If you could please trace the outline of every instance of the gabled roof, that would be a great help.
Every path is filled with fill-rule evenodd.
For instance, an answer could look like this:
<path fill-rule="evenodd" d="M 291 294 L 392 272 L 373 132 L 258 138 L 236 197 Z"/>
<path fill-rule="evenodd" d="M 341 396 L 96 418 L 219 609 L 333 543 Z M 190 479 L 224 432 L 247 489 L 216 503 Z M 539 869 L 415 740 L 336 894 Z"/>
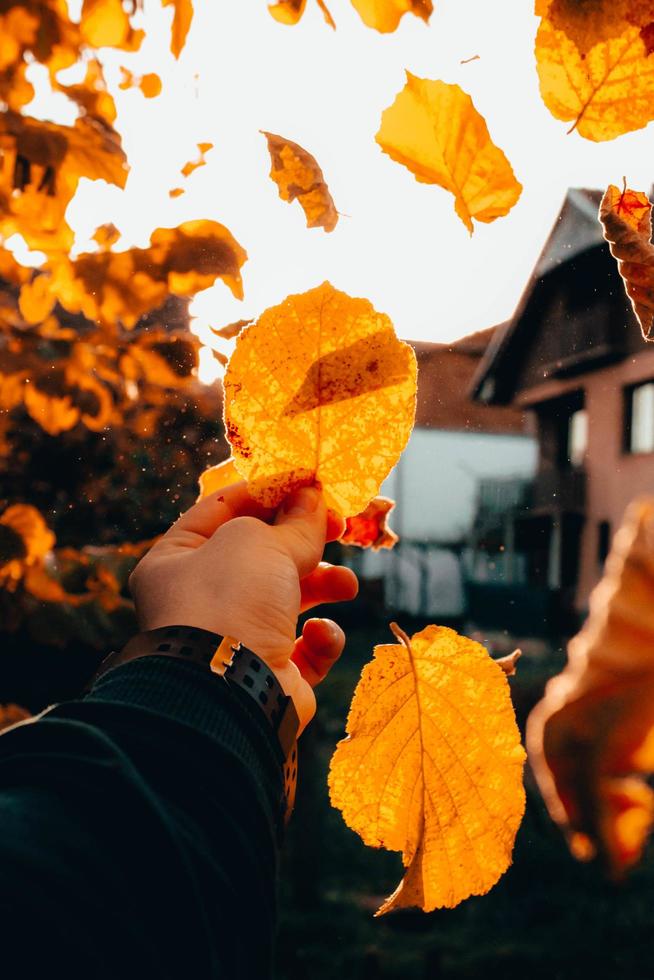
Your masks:
<path fill-rule="evenodd" d="M 514 407 L 485 405 L 473 401 L 469 394 L 470 387 L 481 358 L 494 334 L 494 327 L 467 336 L 450 344 L 413 343 L 419 365 L 416 427 L 421 428 L 487 433 L 524 435 L 530 433 L 528 420 L 522 412 Z"/>
<path fill-rule="evenodd" d="M 495 380 L 508 358 L 509 348 L 513 348 L 527 306 L 535 291 L 549 277 L 584 253 L 605 245 L 598 213 L 602 192 L 598 190 L 573 188 L 568 190 L 560 212 L 556 219 L 512 318 L 496 328 L 491 342 L 488 346 L 473 380 L 469 396 L 485 405 L 509 400 L 498 396 Z"/>

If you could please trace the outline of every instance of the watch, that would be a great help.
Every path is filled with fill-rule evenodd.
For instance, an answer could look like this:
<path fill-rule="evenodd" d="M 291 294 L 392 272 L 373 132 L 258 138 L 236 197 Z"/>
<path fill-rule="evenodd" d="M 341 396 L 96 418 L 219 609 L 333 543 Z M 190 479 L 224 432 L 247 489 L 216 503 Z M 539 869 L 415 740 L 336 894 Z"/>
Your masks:
<path fill-rule="evenodd" d="M 237 641 L 200 628 L 184 626 L 168 626 L 136 634 L 121 651 L 111 653 L 102 661 L 91 682 L 90 686 L 105 672 L 133 659 L 149 655 L 165 656 L 197 663 L 211 670 L 218 683 L 225 683 L 230 687 L 239 689 L 249 695 L 249 703 L 257 705 L 273 732 L 275 749 L 283 773 L 285 806 L 284 819 L 287 823 L 294 806 L 298 767 L 297 736 L 299 720 L 292 698 L 285 693 L 276 676 L 262 659 Z"/>

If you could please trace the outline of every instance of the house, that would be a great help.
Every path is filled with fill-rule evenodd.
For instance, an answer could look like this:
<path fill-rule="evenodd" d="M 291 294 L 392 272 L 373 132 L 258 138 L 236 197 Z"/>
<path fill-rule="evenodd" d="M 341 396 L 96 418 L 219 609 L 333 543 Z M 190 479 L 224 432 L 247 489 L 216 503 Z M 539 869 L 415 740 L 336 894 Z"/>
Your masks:
<path fill-rule="evenodd" d="M 449 344 L 413 343 L 418 362 L 418 385 L 416 423 L 405 452 L 380 491 L 397 501 L 390 523 L 401 539 L 393 550 L 374 553 L 351 550 L 347 560 L 362 578 L 382 583 L 384 605 L 399 612 L 445 620 L 461 619 L 466 613 L 466 551 L 476 512 L 479 490 L 484 480 L 502 477 L 526 483 L 532 479 L 536 464 L 536 444 L 526 414 L 512 406 L 490 406 L 470 400 L 469 389 L 494 332 L 491 328 Z"/>
<path fill-rule="evenodd" d="M 532 415 L 539 444 L 536 478 L 512 503 L 510 519 L 504 514 L 503 527 L 515 557 L 504 584 L 539 590 L 550 601 L 543 604 L 565 632 L 586 609 L 589 593 L 598 580 L 612 537 L 630 500 L 642 492 L 654 492 L 654 350 L 643 339 L 597 217 L 600 192 L 576 189 L 570 190 L 512 319 L 496 330 L 478 368 L 471 390 L 477 405 L 515 408 Z M 481 532 L 474 546 L 477 553 L 492 551 L 492 524 L 479 507 L 476 522 Z"/>

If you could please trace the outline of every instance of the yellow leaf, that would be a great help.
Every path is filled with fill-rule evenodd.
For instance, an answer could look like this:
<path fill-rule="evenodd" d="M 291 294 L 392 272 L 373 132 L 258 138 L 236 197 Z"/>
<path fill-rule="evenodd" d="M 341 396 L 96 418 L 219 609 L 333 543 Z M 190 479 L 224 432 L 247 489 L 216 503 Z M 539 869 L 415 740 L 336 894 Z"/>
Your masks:
<path fill-rule="evenodd" d="M 298 23 L 302 16 L 305 10 L 307 0 L 277 0 L 277 2 L 270 3 L 268 8 L 271 15 L 279 22 L 288 25 L 294 25 Z M 317 0 L 318 5 L 322 12 L 327 24 L 333 28 L 336 26 L 324 0 Z"/>
<path fill-rule="evenodd" d="M 420 182 L 436 184 L 454 194 L 456 212 L 472 234 L 473 228 L 472 219 L 487 223 L 507 214 L 520 197 L 522 186 L 516 179 L 510 164 L 501 150 L 493 144 L 483 117 L 476 110 L 471 99 L 458 85 L 418 78 L 407 72 L 407 82 L 391 107 L 385 110 L 376 140 L 383 150 L 395 161 L 407 167 Z"/>
<path fill-rule="evenodd" d="M 206 163 L 205 154 L 213 148 L 213 144 L 209 142 L 197 143 L 199 153 L 199 157 L 193 161 L 189 161 L 181 168 L 181 172 L 184 177 L 188 177 L 192 173 L 198 168 L 204 166 Z"/>
<path fill-rule="evenodd" d="M 288 297 L 283 303 L 266 311 L 256 323 L 240 332 L 224 380 L 226 430 L 238 472 L 247 480 L 250 494 L 265 505 L 275 507 L 291 491 L 301 485 L 320 484 L 328 506 L 346 518 L 361 511 L 378 492 L 379 487 L 397 461 L 410 435 L 415 412 L 416 362 L 412 347 L 397 340 L 389 317 L 376 312 L 368 300 L 352 298 L 326 283 L 303 294 Z"/>
<path fill-rule="evenodd" d="M 217 492 L 234 483 L 238 482 L 242 479 L 237 471 L 232 457 L 222 462 L 209 468 L 202 473 L 199 478 L 199 494 L 198 499 L 203 499 L 213 493 Z"/>
<path fill-rule="evenodd" d="M 433 5 L 432 0 L 352 0 L 353 5 L 366 25 L 384 33 L 395 31 L 402 17 L 407 13 L 412 13 L 427 23 L 433 11 Z"/>
<path fill-rule="evenodd" d="M 185 44 L 187 35 L 193 18 L 193 5 L 192 0 L 162 0 L 162 6 L 173 6 L 174 10 L 171 32 L 171 41 L 170 48 L 175 58 L 178 58 Z"/>
<path fill-rule="evenodd" d="M 288 202 L 298 200 L 304 210 L 308 227 L 323 227 L 326 232 L 332 231 L 338 220 L 338 214 L 321 169 L 313 156 L 296 143 L 279 136 L 265 132 L 272 163 L 270 177 L 277 184 L 280 198 Z"/>
<path fill-rule="evenodd" d="M 639 860 L 654 820 L 654 793 L 644 780 L 654 772 L 654 497 L 632 502 L 613 542 L 604 575 L 590 597 L 589 616 L 581 631 L 569 642 L 567 667 L 547 684 L 544 697 L 529 716 L 527 740 L 531 765 L 552 818 L 565 830 L 572 853 L 583 861 L 599 855 L 616 878 Z"/>
<path fill-rule="evenodd" d="M 110 47 L 128 51 L 134 51 L 138 50 L 145 35 L 143 30 L 133 30 L 128 16 L 121 0 L 83 0 L 80 24 L 81 35 L 85 42 L 94 47 Z"/>
<path fill-rule="evenodd" d="M 654 64 L 638 27 L 627 25 L 620 35 L 596 44 L 584 55 L 566 33 L 556 29 L 548 19 L 543 19 L 536 37 L 536 59 L 542 100 L 555 118 L 573 123 L 571 130 L 576 129 L 581 136 L 593 141 L 611 140 L 625 133 L 642 128 L 654 117 Z"/>
<path fill-rule="evenodd" d="M 620 36 L 628 25 L 639 27 L 646 37 L 654 19 L 654 0 L 589 0 L 538 0 L 535 12 L 537 16 L 547 17 L 555 29 L 563 32 L 576 45 L 583 57 L 598 43 Z"/>
<path fill-rule="evenodd" d="M 615 185 L 610 185 L 603 197 L 599 214 L 604 230 L 604 237 L 610 244 L 611 252 L 618 262 L 618 268 L 645 340 L 654 340 L 652 333 L 654 326 L 654 247 L 651 243 L 651 204 L 645 194 L 624 188 L 621 192 Z"/>
<path fill-rule="evenodd" d="M 352 702 L 347 723 L 347 738 L 339 743 L 331 761 L 329 783 L 331 803 L 342 812 L 345 822 L 370 846 L 400 851 L 407 871 L 401 883 L 376 914 L 381 915 L 395 908 L 416 906 L 426 911 L 454 906 L 471 895 L 485 894 L 510 865 L 514 840 L 524 812 L 525 800 L 522 778 L 525 755 L 513 712 L 506 675 L 481 645 L 445 627 L 428 626 L 410 639 L 394 623 L 392 628 L 400 644 L 375 646 L 373 660 L 364 669 Z"/>

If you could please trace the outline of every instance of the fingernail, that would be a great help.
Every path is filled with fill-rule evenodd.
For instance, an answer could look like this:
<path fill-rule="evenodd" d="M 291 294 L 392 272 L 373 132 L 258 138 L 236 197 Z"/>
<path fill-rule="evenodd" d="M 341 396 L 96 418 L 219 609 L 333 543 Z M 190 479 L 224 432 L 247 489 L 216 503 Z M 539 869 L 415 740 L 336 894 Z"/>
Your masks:
<path fill-rule="evenodd" d="M 283 508 L 285 513 L 292 516 L 297 516 L 314 512 L 318 505 L 320 497 L 319 491 L 313 487 L 304 487 L 295 491 L 286 498 Z"/>

